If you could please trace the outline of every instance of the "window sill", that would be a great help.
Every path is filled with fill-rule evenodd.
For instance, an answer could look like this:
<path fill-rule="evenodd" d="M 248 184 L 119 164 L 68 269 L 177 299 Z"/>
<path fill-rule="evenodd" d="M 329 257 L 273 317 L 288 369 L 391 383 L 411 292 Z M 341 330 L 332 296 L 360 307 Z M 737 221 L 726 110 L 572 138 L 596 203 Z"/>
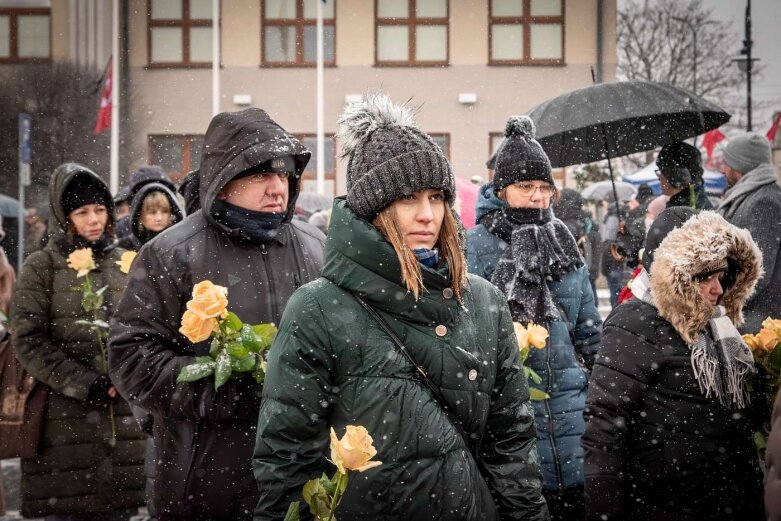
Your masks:
<path fill-rule="evenodd" d="M 208 69 L 212 68 L 212 63 L 210 62 L 187 63 L 175 62 L 169 63 L 151 63 L 144 66 L 144 68 L 148 70 L 175 69 Z M 220 64 L 220 69 L 225 67 L 221 64 Z"/>

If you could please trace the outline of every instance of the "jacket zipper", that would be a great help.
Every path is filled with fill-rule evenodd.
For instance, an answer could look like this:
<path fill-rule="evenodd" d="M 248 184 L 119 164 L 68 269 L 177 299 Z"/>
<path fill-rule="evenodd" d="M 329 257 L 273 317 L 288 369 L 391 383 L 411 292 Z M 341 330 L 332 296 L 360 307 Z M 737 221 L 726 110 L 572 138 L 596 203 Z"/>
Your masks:
<path fill-rule="evenodd" d="M 548 419 L 548 428 L 551 447 L 553 455 L 553 461 L 556 474 L 557 484 L 560 493 L 564 490 L 563 482 L 561 474 L 560 462 L 555 437 L 554 423 L 552 410 L 550 406 L 550 398 L 544 401 Z M 546 392 L 550 395 L 552 388 L 552 377 L 551 356 L 552 348 L 549 337 L 546 356 L 546 365 L 548 373 Z"/>
<path fill-rule="evenodd" d="M 274 297 L 275 293 L 274 284 L 270 273 L 268 269 L 267 257 L 269 253 L 264 243 L 261 243 L 260 246 L 261 250 L 261 254 L 267 258 L 262 261 L 264 271 L 265 271 L 269 294 L 269 300 L 272 313 L 272 316 L 277 316 L 277 312 L 276 305 Z"/>

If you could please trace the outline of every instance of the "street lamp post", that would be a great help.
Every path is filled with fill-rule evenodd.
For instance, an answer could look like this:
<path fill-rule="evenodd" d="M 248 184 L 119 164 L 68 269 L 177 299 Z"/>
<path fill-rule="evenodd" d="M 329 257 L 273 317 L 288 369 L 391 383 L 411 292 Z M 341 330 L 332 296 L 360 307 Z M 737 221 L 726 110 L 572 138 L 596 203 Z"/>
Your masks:
<path fill-rule="evenodd" d="M 747 131 L 752 131 L 752 82 L 753 62 L 759 60 L 752 57 L 752 50 L 753 46 L 752 35 L 751 6 L 751 0 L 747 0 L 745 15 L 745 36 L 743 42 L 743 47 L 739 54 L 746 56 L 732 60 L 737 63 L 741 71 L 746 72 L 747 82 Z"/>

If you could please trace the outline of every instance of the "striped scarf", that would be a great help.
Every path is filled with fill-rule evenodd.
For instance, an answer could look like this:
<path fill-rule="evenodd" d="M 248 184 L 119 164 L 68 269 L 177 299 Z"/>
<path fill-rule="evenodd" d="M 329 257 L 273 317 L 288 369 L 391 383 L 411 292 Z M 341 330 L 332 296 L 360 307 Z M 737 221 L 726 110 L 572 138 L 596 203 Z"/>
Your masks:
<path fill-rule="evenodd" d="M 712 317 L 697 338 L 694 344 L 689 346 L 691 350 L 691 363 L 701 391 L 707 397 L 716 397 L 723 406 L 738 409 L 745 408 L 751 400 L 745 385 L 745 380 L 748 375 L 756 372 L 753 355 L 722 306 L 714 306 Z M 650 285 L 650 276 L 644 268 L 631 283 L 632 294 L 641 301 L 655 307 Z"/>

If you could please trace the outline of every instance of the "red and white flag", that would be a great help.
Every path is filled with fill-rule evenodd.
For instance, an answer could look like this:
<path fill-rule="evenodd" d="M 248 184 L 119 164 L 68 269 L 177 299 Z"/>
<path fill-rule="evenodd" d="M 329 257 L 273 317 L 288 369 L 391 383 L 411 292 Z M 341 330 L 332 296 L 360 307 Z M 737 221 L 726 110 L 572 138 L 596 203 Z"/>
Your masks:
<path fill-rule="evenodd" d="M 100 102 L 100 106 L 94 131 L 95 134 L 99 134 L 106 129 L 110 129 L 111 125 L 111 117 L 112 105 L 111 101 L 112 93 L 112 73 L 113 67 L 110 61 Z"/>
<path fill-rule="evenodd" d="M 766 135 L 767 139 L 772 143 L 774 142 L 776 133 L 781 122 L 781 112 L 776 117 L 770 129 Z"/>
<path fill-rule="evenodd" d="M 702 144 L 706 151 L 707 155 L 707 159 L 709 162 L 712 158 L 714 150 L 717 144 L 727 137 L 717 128 L 710 131 L 706 132 L 703 136 Z"/>

